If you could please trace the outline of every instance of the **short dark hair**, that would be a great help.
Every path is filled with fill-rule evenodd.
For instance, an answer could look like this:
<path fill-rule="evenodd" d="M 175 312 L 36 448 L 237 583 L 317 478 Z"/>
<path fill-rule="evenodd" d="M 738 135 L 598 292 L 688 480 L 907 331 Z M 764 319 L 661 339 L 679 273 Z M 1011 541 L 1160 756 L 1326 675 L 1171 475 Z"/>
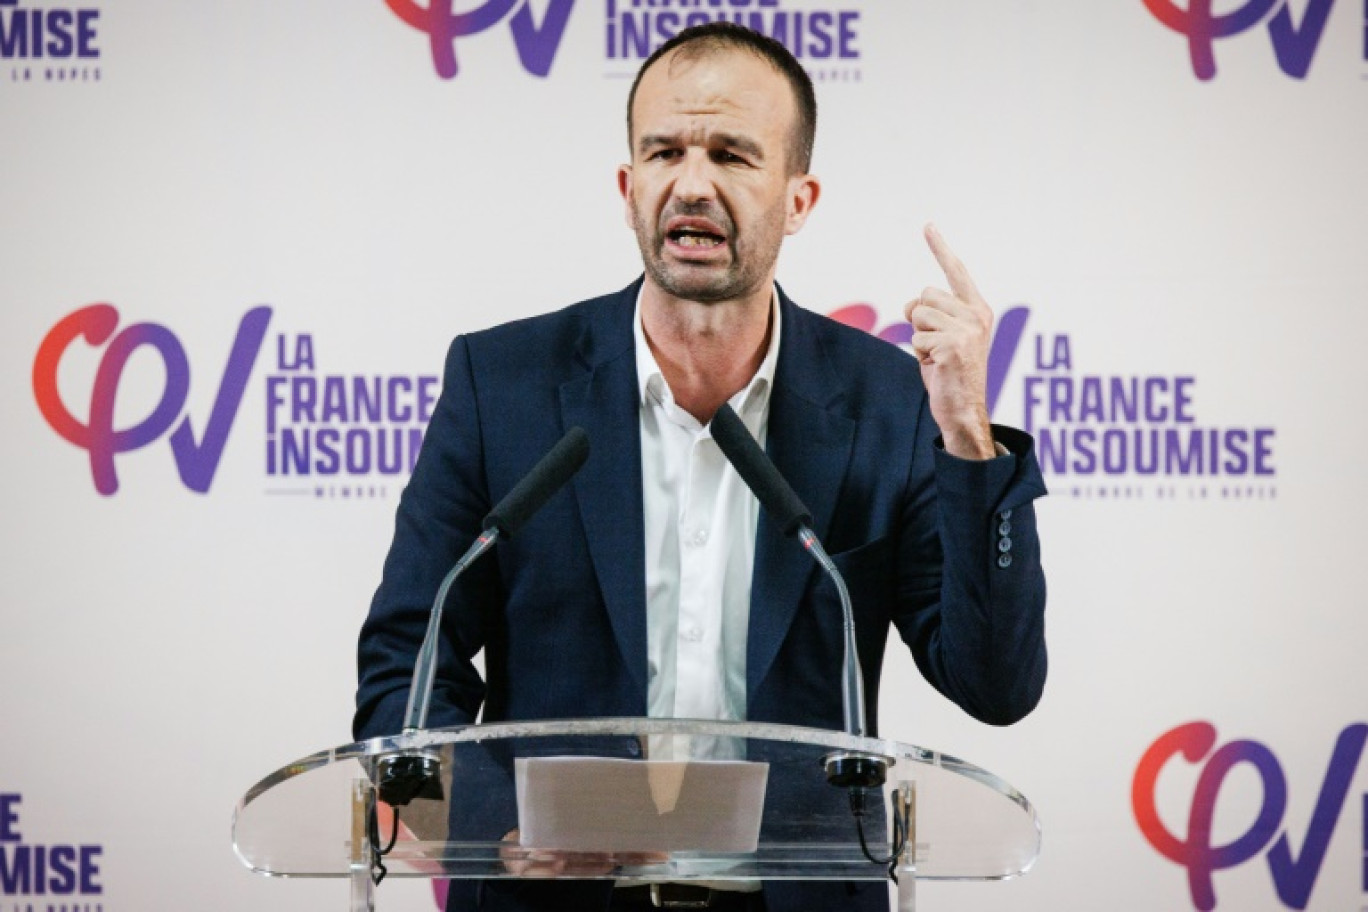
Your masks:
<path fill-rule="evenodd" d="M 817 118 L 817 104 L 812 82 L 802 65 L 782 43 L 761 33 L 729 21 L 715 21 L 684 29 L 660 46 L 646 59 L 635 76 L 627 101 L 627 127 L 630 146 L 633 126 L 633 106 L 638 87 L 646 71 L 665 55 L 679 48 L 683 56 L 696 57 L 725 48 L 737 48 L 748 51 L 768 62 L 787 79 L 793 92 L 798 116 L 793 132 L 789 157 L 790 168 L 796 173 L 806 173 L 810 168 Z"/>

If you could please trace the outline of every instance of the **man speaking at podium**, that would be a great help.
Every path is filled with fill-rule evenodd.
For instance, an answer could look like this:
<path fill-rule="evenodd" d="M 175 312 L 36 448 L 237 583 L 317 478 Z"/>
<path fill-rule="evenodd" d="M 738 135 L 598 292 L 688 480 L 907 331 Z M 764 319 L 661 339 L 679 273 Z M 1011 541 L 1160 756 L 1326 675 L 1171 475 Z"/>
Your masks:
<path fill-rule="evenodd" d="M 842 619 L 837 595 L 800 546 L 770 522 L 710 437 L 709 421 L 723 403 L 731 405 L 814 515 L 812 528 L 831 552 L 851 590 L 872 733 L 884 643 L 893 624 L 928 682 L 974 717 L 994 725 L 1012 724 L 1035 707 L 1045 679 L 1044 585 L 1031 501 L 1045 492 L 1028 435 L 988 424 L 985 369 L 993 315 L 965 268 L 933 227 L 925 235 L 949 288 L 928 288 L 907 305 L 915 355 L 797 307 L 774 282 L 782 238 L 801 229 L 821 194 L 809 169 L 816 115 L 812 84 L 782 44 L 735 25 L 715 23 L 683 31 L 644 63 L 628 100 L 630 162 L 617 172 L 626 215 L 641 250 L 645 275 L 620 292 L 454 340 L 447 358 L 443 391 L 397 517 L 395 537 L 361 639 L 355 736 L 365 738 L 399 733 L 416 657 L 437 583 L 479 532 L 484 515 L 570 427 L 584 427 L 592 445 L 585 468 L 518 532 L 461 577 L 447 602 L 431 725 L 591 716 L 716 718 L 842 729 Z M 649 909 L 639 890 L 613 889 L 610 881 L 454 882 L 448 909 Z M 711 908 L 760 910 L 887 909 L 887 892 L 881 884 L 767 882 L 762 892 L 708 891 L 690 899 Z M 469 660 L 484 649 L 484 681 Z"/>

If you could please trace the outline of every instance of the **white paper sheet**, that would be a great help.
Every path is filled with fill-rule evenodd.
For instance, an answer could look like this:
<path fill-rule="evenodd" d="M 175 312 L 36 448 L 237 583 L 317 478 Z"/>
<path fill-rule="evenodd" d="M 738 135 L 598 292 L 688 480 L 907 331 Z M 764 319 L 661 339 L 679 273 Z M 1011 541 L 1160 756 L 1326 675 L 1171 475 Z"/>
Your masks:
<path fill-rule="evenodd" d="M 521 846 L 590 852 L 650 852 L 695 851 L 707 853 L 748 853 L 757 848 L 769 764 L 740 761 L 645 761 L 588 757 L 517 758 L 515 768 Z"/>

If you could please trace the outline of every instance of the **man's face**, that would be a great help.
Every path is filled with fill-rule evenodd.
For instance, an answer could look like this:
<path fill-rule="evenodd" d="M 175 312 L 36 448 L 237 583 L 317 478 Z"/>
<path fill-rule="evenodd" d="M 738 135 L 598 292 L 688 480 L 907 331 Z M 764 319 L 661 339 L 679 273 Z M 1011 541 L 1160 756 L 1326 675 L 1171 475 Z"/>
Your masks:
<path fill-rule="evenodd" d="M 818 183 L 809 175 L 790 175 L 791 146 L 797 112 L 793 93 L 785 78 L 765 60 L 742 49 L 722 48 L 680 60 L 675 52 L 656 62 L 640 79 L 633 107 L 632 165 L 619 168 L 619 185 L 625 201 L 628 226 L 635 232 L 649 279 L 675 298 L 708 303 L 740 298 L 771 283 L 782 238 L 799 230 L 817 197 Z"/>

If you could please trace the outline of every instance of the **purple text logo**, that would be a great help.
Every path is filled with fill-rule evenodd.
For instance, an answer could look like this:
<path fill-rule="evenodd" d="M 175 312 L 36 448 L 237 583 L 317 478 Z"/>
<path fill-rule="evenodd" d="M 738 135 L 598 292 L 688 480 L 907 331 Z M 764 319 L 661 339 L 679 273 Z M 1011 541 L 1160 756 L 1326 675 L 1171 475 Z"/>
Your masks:
<path fill-rule="evenodd" d="M 114 456 L 149 445 L 170 430 L 170 446 L 182 481 L 191 490 L 203 494 L 209 490 L 269 322 L 272 310 L 263 306 L 248 311 L 240 321 L 204 432 L 197 440 L 190 416 L 182 415 L 190 386 L 190 367 L 186 352 L 176 336 L 166 327 L 153 323 L 132 324 L 115 333 L 120 320 L 117 310 L 109 304 L 94 304 L 76 311 L 59 321 L 41 341 L 33 366 L 32 379 L 35 398 L 42 415 L 58 435 L 88 452 L 95 489 L 102 495 L 113 495 L 119 488 Z M 149 348 L 159 356 L 165 369 L 165 383 L 158 403 L 147 416 L 129 427 L 115 427 L 115 407 L 122 375 L 131 356 L 140 348 Z M 58 368 L 63 356 L 79 337 L 92 346 L 105 346 L 92 386 L 87 419 L 83 424 L 64 403 L 58 385 Z"/>
<path fill-rule="evenodd" d="M 319 483 L 405 475 L 413 468 L 440 389 L 440 378 L 434 375 L 320 373 L 317 347 L 312 333 L 276 336 L 276 369 L 265 378 L 266 438 L 266 474 L 277 481 L 299 479 L 313 485 L 297 491 L 322 496 L 332 488 L 318 487 Z M 372 489 L 342 486 L 343 496 L 354 496 Z"/>
<path fill-rule="evenodd" d="M 637 65 L 682 29 L 715 21 L 729 21 L 773 38 L 785 46 L 807 68 L 814 81 L 859 80 L 861 10 L 856 3 L 849 3 L 847 8 L 827 7 L 823 4 L 795 3 L 790 0 L 727 0 L 726 4 L 709 0 L 606 0 L 605 44 L 608 61 Z"/>
<path fill-rule="evenodd" d="M 1194 482 L 1186 496 L 1201 500 L 1208 496 L 1206 481 L 1223 479 L 1214 492 L 1224 499 L 1269 498 L 1277 495 L 1273 486 L 1275 430 L 1271 427 L 1205 423 L 1197 419 L 1197 378 L 1189 375 L 1104 375 L 1075 371 L 1074 342 L 1068 334 L 1025 333 L 1032 308 L 1017 304 L 1003 310 L 996 322 L 987 363 L 987 393 L 990 416 L 1007 423 L 1016 423 L 1015 394 L 1005 395 L 1014 370 L 1020 375 L 1021 427 L 1036 438 L 1036 453 L 1046 475 L 1105 484 L 1069 484 L 1058 491 L 1069 496 L 1145 496 L 1145 488 L 1130 481 L 1159 480 L 1152 492 L 1162 500 L 1179 496 L 1178 486 L 1167 483 L 1182 479 Z M 897 345 L 907 346 L 914 334 L 913 326 L 901 319 L 880 327 L 878 311 L 868 303 L 855 303 L 830 311 L 829 317 Z"/>
<path fill-rule="evenodd" d="M 22 796 L 16 793 L 0 793 L 0 896 L 52 896 L 59 897 L 103 895 L 100 864 L 103 846 L 91 844 L 37 844 L 24 841 L 20 826 L 20 808 Z"/>
<path fill-rule="evenodd" d="M 99 58 L 98 33 L 100 10 L 57 7 L 19 7 L 18 0 L 0 0 L 0 58 L 8 60 L 90 60 Z"/>
<path fill-rule="evenodd" d="M 420 6 L 416 0 L 386 0 L 387 6 L 404 22 L 428 36 L 435 70 L 441 79 L 452 79 L 460 72 L 455 48 L 457 39 L 483 32 L 507 18 L 517 52 L 525 71 L 542 78 L 548 75 L 565 30 L 575 0 L 550 0 L 539 23 L 535 17 L 532 0 L 486 0 L 474 9 L 458 13 L 453 12 L 453 0 L 428 0 L 428 6 Z"/>
<path fill-rule="evenodd" d="M 1117 375 L 1085 374 L 1075 370 L 1073 339 L 1067 334 L 1035 335 L 1032 362 L 1023 381 L 1023 428 L 1036 436 L 1041 467 L 1052 475 L 1268 478 L 1275 474 L 1273 456 L 1274 428 L 1207 424 L 1197 420 L 1197 378 L 1186 375 Z"/>

